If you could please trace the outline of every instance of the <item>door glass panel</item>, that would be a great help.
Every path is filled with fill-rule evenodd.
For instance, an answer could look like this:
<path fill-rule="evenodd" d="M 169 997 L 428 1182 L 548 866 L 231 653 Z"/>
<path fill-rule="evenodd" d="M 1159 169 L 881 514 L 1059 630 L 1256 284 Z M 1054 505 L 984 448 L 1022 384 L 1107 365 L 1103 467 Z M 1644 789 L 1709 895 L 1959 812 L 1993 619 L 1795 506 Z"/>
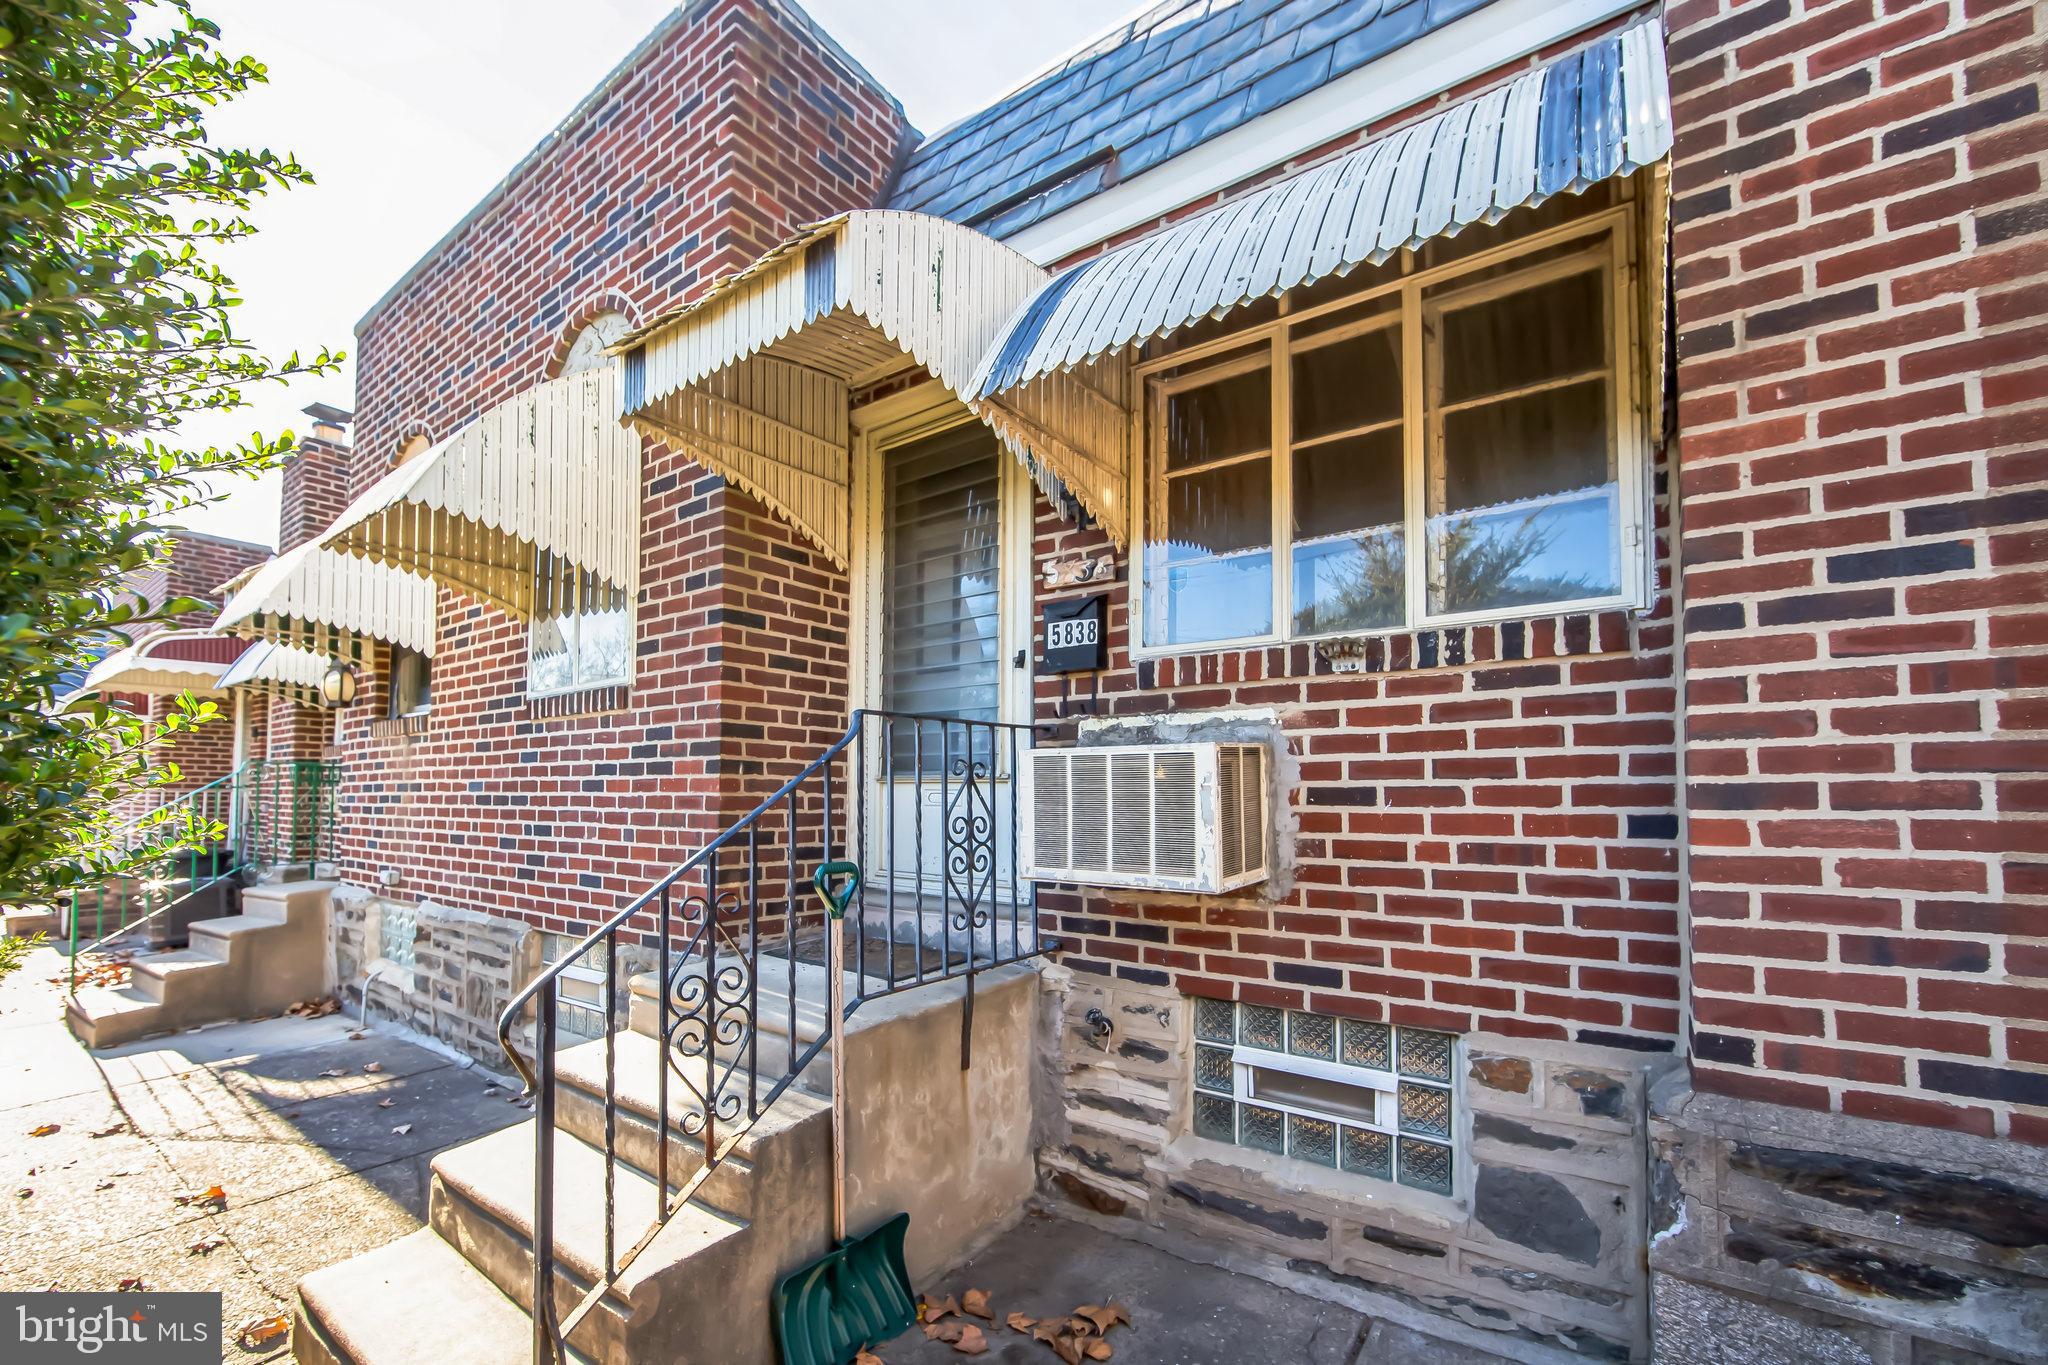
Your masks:
<path fill-rule="evenodd" d="M 991 433 L 976 423 L 889 450 L 885 459 L 881 696 L 884 710 L 986 720 L 998 719 L 1000 682 L 999 517 L 1000 453 Z M 934 772 L 944 759 L 938 752 L 910 753 L 908 727 L 898 727 L 896 763 L 899 771 L 915 760 Z"/>

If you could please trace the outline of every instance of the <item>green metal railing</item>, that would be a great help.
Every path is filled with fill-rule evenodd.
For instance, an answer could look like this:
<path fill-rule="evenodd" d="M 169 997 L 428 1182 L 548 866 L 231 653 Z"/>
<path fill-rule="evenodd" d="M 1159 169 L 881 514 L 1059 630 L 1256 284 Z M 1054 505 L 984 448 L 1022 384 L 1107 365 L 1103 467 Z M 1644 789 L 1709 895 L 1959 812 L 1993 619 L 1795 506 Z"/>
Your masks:
<path fill-rule="evenodd" d="M 246 762 L 230 773 L 193 789 L 162 793 L 159 805 L 118 825 L 95 842 L 108 862 L 130 865 L 72 893 L 68 928 L 71 993 L 76 994 L 81 954 L 93 952 L 110 937 L 140 929 L 198 895 L 243 873 L 304 864 L 309 874 L 333 852 L 338 766 L 310 760 L 262 761 Z"/>

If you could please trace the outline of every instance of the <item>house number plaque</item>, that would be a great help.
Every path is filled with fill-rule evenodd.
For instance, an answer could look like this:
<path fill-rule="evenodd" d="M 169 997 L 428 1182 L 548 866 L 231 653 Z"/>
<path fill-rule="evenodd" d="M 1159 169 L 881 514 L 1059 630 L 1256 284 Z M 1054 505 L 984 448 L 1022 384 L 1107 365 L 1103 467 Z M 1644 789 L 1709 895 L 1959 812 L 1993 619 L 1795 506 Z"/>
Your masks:
<path fill-rule="evenodd" d="M 1106 662 L 1106 594 L 1047 602 L 1043 609 L 1044 649 L 1040 670 L 1047 673 L 1066 673 L 1102 670 Z"/>

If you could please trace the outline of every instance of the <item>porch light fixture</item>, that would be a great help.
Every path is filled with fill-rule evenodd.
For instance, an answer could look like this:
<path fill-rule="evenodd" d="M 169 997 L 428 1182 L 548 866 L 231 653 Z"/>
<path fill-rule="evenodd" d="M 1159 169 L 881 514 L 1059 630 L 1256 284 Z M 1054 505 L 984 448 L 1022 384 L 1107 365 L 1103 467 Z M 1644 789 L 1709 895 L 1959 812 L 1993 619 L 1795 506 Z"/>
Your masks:
<path fill-rule="evenodd" d="M 328 666 L 320 681 L 320 697 L 323 705 L 329 709 L 344 709 L 355 701 L 358 690 L 358 673 L 353 664 L 336 659 Z"/>

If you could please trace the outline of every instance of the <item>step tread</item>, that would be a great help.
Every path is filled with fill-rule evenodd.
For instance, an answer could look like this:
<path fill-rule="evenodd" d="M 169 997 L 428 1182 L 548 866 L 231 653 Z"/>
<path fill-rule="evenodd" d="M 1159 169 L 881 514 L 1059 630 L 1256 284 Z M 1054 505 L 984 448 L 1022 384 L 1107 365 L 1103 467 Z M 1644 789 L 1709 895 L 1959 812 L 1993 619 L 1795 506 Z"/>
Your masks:
<path fill-rule="evenodd" d="M 336 1354 L 350 1365 L 414 1365 L 425 1360 L 441 1365 L 495 1365 L 529 1359 L 533 1344 L 530 1316 L 433 1231 L 424 1228 L 387 1245 L 313 1272 L 299 1282 L 300 1300 L 317 1329 L 338 1348 Z"/>
<path fill-rule="evenodd" d="M 161 1002 L 145 994 L 131 984 L 117 987 L 88 986 L 80 988 L 69 1006 L 87 1017 L 95 1020 L 130 1012 L 161 1009 Z"/>
<path fill-rule="evenodd" d="M 615 1034 L 614 1092 L 621 1106 L 651 1124 L 658 1104 L 658 1068 L 662 1064 L 661 1047 L 652 1036 L 624 1029 Z M 756 1123 L 735 1150 L 734 1156 L 744 1162 L 761 1142 L 816 1113 L 829 1109 L 829 1104 L 791 1085 Z M 565 1083 L 599 1097 L 605 1092 L 605 1042 L 601 1037 L 558 1052 L 555 1073 Z M 696 1107 L 689 1088 L 672 1074 L 668 1095 L 669 1126 L 680 1134 L 682 1116 Z M 762 1040 L 763 1094 L 781 1074 L 786 1059 L 777 1043 Z M 734 1075 L 743 1093 L 743 1074 Z"/>
<path fill-rule="evenodd" d="M 189 949 L 154 954 L 145 958 L 137 958 L 132 963 L 132 971 L 138 974 L 162 978 L 188 971 L 207 968 L 221 968 L 227 965 L 218 957 Z"/>
<path fill-rule="evenodd" d="M 286 921 L 265 916 L 244 914 L 193 921 L 188 927 L 188 935 L 228 938 L 265 929 L 287 928 Z"/>
<path fill-rule="evenodd" d="M 443 1152 L 431 1163 L 436 1177 L 454 1194 L 492 1216 L 531 1244 L 534 1189 L 534 1120 L 529 1120 Z M 558 1129 L 555 1136 L 555 1239 L 557 1262 L 589 1284 L 597 1279 L 604 1254 L 604 1153 Z M 616 1292 L 629 1297 L 641 1277 L 698 1250 L 744 1231 L 748 1224 L 691 1203 L 678 1211 L 663 1230 L 664 1256 L 645 1255 L 619 1279 Z M 616 1162 L 613 1216 L 615 1254 L 622 1256 L 653 1224 L 658 1208 L 655 1181 L 623 1160 Z"/>

